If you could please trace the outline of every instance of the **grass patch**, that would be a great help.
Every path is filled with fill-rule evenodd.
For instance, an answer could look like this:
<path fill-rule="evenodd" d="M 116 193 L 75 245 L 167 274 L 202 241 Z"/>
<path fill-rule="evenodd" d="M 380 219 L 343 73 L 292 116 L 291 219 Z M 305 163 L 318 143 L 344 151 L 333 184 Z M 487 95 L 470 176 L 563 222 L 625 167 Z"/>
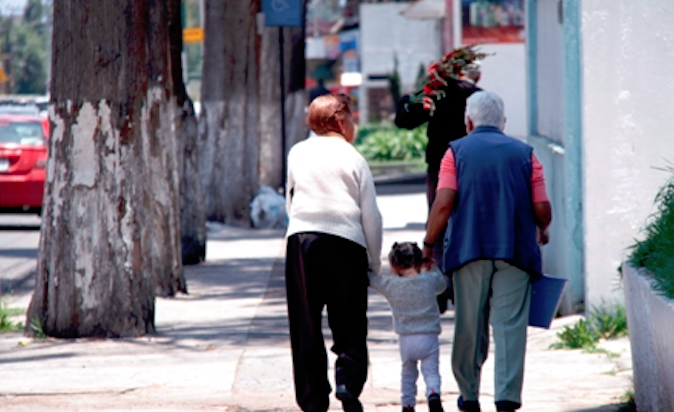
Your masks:
<path fill-rule="evenodd" d="M 582 349 L 589 353 L 604 353 L 611 357 L 617 357 L 618 355 L 597 347 L 597 343 L 602 339 L 606 340 L 618 338 L 628 334 L 626 315 L 626 311 L 624 305 L 607 305 L 605 304 L 598 308 L 593 308 L 590 312 L 587 320 L 581 319 L 572 326 L 565 326 L 563 330 L 557 334 L 558 341 L 551 345 L 551 349 Z"/>
<path fill-rule="evenodd" d="M 632 246 L 632 250 L 629 260 L 633 266 L 646 268 L 654 278 L 656 282 L 655 289 L 669 298 L 674 300 L 674 167 L 670 167 L 665 170 L 672 175 L 668 181 L 660 190 L 655 200 L 657 211 L 651 218 L 644 230 L 645 237 L 643 241 L 638 241 Z"/>
<path fill-rule="evenodd" d="M 624 305 L 605 305 L 593 308 L 590 312 L 589 320 L 590 328 L 598 334 L 600 339 L 612 339 L 622 337 L 628 335 L 628 330 L 626 314 L 626 309 Z"/>
<path fill-rule="evenodd" d="M 9 308 L 6 297 L 2 297 L 0 300 L 0 333 L 17 332 L 23 330 L 23 324 L 20 322 L 16 322 L 12 321 L 12 317 L 20 316 L 25 314 L 25 310 L 20 308 Z"/>
<path fill-rule="evenodd" d="M 581 349 L 590 350 L 594 349 L 599 339 L 598 334 L 591 329 L 588 322 L 584 319 L 580 319 L 573 327 L 565 326 L 563 331 L 557 333 L 558 341 L 552 344 L 551 348 L 556 349 Z"/>
<path fill-rule="evenodd" d="M 32 319 L 31 318 L 30 327 L 34 334 L 33 337 L 36 340 L 43 340 L 47 338 L 47 335 L 44 333 L 43 328 L 43 319 L 39 317 L 36 317 Z"/>
<path fill-rule="evenodd" d="M 634 398 L 634 390 L 630 390 L 626 391 L 621 400 L 622 401 L 619 407 L 616 412 L 637 412 L 636 404 Z"/>

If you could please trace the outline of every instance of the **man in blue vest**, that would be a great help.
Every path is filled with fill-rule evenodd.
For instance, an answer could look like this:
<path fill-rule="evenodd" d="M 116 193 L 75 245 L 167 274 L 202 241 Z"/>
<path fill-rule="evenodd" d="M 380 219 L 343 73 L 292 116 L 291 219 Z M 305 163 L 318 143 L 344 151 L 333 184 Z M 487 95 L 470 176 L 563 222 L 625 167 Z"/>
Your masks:
<path fill-rule="evenodd" d="M 481 369 L 488 353 L 490 322 L 494 331 L 495 353 L 495 401 L 498 412 L 510 412 L 520 409 L 532 282 L 542 275 L 540 245 L 548 242 L 548 227 L 551 221 L 551 208 L 546 192 L 542 166 L 530 146 L 503 133 L 505 121 L 503 100 L 492 92 L 477 92 L 468 99 L 466 109 L 467 136 L 452 142 L 442 161 L 436 198 L 431 210 L 424 245 L 424 257 L 433 259 L 433 248 L 444 225 L 449 224 L 445 239 L 443 260 L 446 273 L 453 274 L 456 317 L 455 336 L 452 357 L 452 367 L 460 391 L 459 410 L 470 412 L 480 412 L 479 395 Z"/>

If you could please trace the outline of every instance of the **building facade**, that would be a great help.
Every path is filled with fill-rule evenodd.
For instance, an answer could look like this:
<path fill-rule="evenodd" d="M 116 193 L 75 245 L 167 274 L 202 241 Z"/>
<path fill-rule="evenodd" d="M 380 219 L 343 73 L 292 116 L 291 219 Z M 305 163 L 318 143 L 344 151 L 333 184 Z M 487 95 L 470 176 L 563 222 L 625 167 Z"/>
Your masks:
<path fill-rule="evenodd" d="M 674 26 L 670 24 L 674 3 L 655 0 L 636 2 L 625 0 L 527 0 L 527 86 L 529 140 L 545 167 L 555 213 L 551 243 L 544 251 L 544 270 L 571 279 L 562 309 L 568 312 L 584 306 L 590 308 L 622 300 L 618 268 L 629 254 L 629 247 L 637 239 L 649 216 L 655 211 L 653 201 L 659 189 L 672 174 L 660 170 L 674 162 L 674 140 L 671 136 L 674 125 L 674 102 L 671 98 L 674 88 L 671 78 L 674 65 Z"/>

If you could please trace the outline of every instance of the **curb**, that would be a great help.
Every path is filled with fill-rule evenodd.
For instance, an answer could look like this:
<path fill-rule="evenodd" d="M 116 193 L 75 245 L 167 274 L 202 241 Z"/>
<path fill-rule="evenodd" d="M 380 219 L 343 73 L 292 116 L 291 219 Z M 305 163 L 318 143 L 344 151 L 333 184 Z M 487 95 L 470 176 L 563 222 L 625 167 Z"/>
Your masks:
<path fill-rule="evenodd" d="M 419 172 L 417 173 L 410 173 L 390 174 L 378 176 L 374 177 L 373 180 L 376 186 L 403 185 L 413 185 L 426 184 L 426 178 L 427 174 L 424 172 Z"/>

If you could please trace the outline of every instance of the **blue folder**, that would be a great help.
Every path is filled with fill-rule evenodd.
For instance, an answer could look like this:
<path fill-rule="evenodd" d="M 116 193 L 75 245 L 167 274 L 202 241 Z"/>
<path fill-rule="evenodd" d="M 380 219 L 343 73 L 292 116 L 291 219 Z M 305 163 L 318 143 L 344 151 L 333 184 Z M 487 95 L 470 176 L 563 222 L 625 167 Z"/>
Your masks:
<path fill-rule="evenodd" d="M 529 324 L 531 326 L 549 329 L 552 322 L 556 314 L 565 288 L 568 282 L 567 279 L 552 276 L 545 274 L 540 279 L 532 284 L 532 292 L 530 309 Z"/>

